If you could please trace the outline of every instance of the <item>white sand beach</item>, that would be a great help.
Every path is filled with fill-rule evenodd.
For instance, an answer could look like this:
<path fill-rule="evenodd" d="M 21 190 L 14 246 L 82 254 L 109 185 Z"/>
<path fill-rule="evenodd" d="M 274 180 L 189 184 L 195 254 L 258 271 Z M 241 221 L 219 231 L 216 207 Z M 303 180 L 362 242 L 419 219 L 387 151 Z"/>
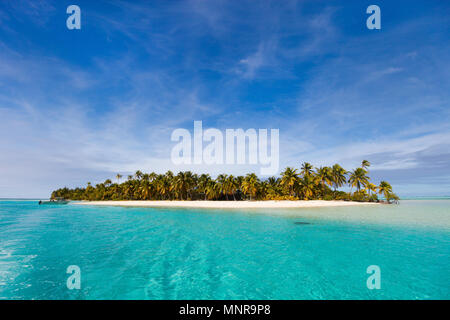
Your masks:
<path fill-rule="evenodd" d="M 360 206 L 363 205 L 379 205 L 379 203 L 365 202 L 335 201 L 314 200 L 306 201 L 305 200 L 291 201 L 284 200 L 282 201 L 88 201 L 76 202 L 76 204 L 84 205 L 107 206 L 118 206 L 141 207 L 161 207 L 194 208 L 236 209 L 240 209 L 244 208 L 253 209 L 262 208 L 260 209 L 275 208 L 299 208 L 322 207 Z"/>

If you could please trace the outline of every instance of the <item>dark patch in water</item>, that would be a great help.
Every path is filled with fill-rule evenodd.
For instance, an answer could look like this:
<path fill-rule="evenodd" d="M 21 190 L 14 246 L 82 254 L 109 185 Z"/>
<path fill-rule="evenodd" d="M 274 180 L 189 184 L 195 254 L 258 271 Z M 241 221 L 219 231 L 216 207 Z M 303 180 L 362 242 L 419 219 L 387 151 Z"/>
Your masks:
<path fill-rule="evenodd" d="M 312 223 L 304 222 L 294 222 L 294 224 L 299 225 L 309 225 Z"/>

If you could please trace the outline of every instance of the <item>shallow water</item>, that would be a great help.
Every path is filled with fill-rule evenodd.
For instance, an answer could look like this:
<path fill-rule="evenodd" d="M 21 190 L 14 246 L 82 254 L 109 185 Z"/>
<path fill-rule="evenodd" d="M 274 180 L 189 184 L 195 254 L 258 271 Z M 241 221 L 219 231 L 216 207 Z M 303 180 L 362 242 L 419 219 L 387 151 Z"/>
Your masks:
<path fill-rule="evenodd" d="M 70 205 L 64 206 L 38 206 L 36 201 L 0 201 L 0 299 L 450 299 L 450 200 L 410 200 L 394 206 L 288 209 L 281 213 L 277 210 L 241 211 L 185 209 L 98 207 Z M 366 285 L 367 275 L 366 270 L 369 265 L 378 265 L 381 269 L 381 290 L 369 290 Z M 81 268 L 81 290 L 68 290 L 66 269 L 71 264 Z"/>

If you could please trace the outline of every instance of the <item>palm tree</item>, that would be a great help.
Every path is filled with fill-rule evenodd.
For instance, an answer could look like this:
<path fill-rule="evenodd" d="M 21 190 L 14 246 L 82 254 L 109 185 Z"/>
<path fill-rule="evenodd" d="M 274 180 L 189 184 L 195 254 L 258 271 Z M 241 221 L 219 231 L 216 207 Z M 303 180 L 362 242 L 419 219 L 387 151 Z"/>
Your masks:
<path fill-rule="evenodd" d="M 256 175 L 257 174 L 252 173 L 251 174 L 247 174 L 242 183 L 242 191 L 245 195 L 249 195 L 251 200 L 255 197 L 258 190 L 259 180 Z"/>
<path fill-rule="evenodd" d="M 188 184 L 187 187 L 187 194 L 189 195 L 189 199 L 192 200 L 193 196 L 193 194 L 195 191 L 196 187 L 198 183 L 198 175 L 191 172 L 192 171 L 187 171 Z"/>
<path fill-rule="evenodd" d="M 264 198 L 270 199 L 274 199 L 281 195 L 280 188 L 280 179 L 279 179 L 275 177 L 269 177 L 266 182 L 266 185 L 265 190 L 266 190 Z"/>
<path fill-rule="evenodd" d="M 166 175 L 158 175 L 156 179 L 155 180 L 156 190 L 159 195 L 159 198 L 162 199 L 170 198 L 171 194 L 170 193 L 172 189 L 172 182 L 168 176 Z"/>
<path fill-rule="evenodd" d="M 293 193 L 294 187 L 298 180 L 298 175 L 297 170 L 290 167 L 287 167 L 284 172 L 281 173 L 282 176 L 280 184 L 285 188 L 289 189 L 289 195 L 293 197 Z"/>
<path fill-rule="evenodd" d="M 317 184 L 315 180 L 315 177 L 311 175 L 306 175 L 300 180 L 299 190 L 302 195 L 304 200 L 308 200 L 312 198 L 314 194 L 315 188 Z"/>
<path fill-rule="evenodd" d="M 220 192 L 222 196 L 225 195 L 227 200 L 228 200 L 227 185 L 227 175 L 225 174 L 221 174 L 217 176 L 216 182 Z"/>
<path fill-rule="evenodd" d="M 144 180 L 142 184 L 139 188 L 139 190 L 141 194 L 141 199 L 144 200 L 150 200 L 151 190 L 151 186 L 149 181 L 148 180 Z"/>
<path fill-rule="evenodd" d="M 244 176 L 237 176 L 235 180 L 236 180 L 236 182 L 239 194 L 240 193 L 242 193 L 242 184 L 244 180 Z"/>
<path fill-rule="evenodd" d="M 310 163 L 306 162 L 304 162 L 301 167 L 301 174 L 304 176 L 311 175 L 313 172 L 313 167 Z"/>
<path fill-rule="evenodd" d="M 268 184 L 273 187 L 275 188 L 279 183 L 280 182 L 278 178 L 274 177 L 269 177 L 267 180 Z"/>
<path fill-rule="evenodd" d="M 188 193 L 190 196 L 190 191 L 193 185 L 193 177 L 192 172 L 189 171 L 185 172 L 179 172 L 173 181 L 173 189 L 178 196 L 180 196 L 181 200 L 184 200 L 183 196 L 185 196 L 187 201 L 188 197 Z"/>
<path fill-rule="evenodd" d="M 132 197 L 133 192 L 134 194 L 133 187 L 133 183 L 132 185 L 131 180 L 127 180 L 129 181 L 125 182 L 124 193 L 125 199 L 126 199 L 130 200 Z"/>
<path fill-rule="evenodd" d="M 328 167 L 327 166 L 323 167 L 317 168 L 316 172 L 317 178 L 318 176 L 320 182 L 322 186 L 322 196 L 326 195 L 325 194 L 326 189 L 325 188 L 325 184 L 332 186 L 333 182 L 332 170 Z"/>
<path fill-rule="evenodd" d="M 392 200 L 394 200 L 395 203 L 399 203 L 397 202 L 401 199 L 394 193 L 390 193 L 389 196 L 389 201 Z"/>
<path fill-rule="evenodd" d="M 165 195 L 166 193 L 168 199 L 173 199 L 177 196 L 176 195 L 174 191 L 174 183 L 175 177 L 173 172 L 169 170 L 163 176 L 162 182 L 163 186 L 162 186 L 165 190 Z"/>
<path fill-rule="evenodd" d="M 220 192 L 217 183 L 213 180 L 212 179 L 207 182 L 206 189 L 205 188 L 206 195 L 210 200 L 215 199 L 220 195 Z"/>
<path fill-rule="evenodd" d="M 336 189 L 342 186 L 347 182 L 346 177 L 347 171 L 338 164 L 334 164 L 331 170 L 331 178 L 334 185 L 335 190 L 336 192 Z"/>
<path fill-rule="evenodd" d="M 385 181 L 381 181 L 379 186 L 378 189 L 379 194 L 383 194 L 386 200 L 388 201 L 390 197 L 390 195 L 392 191 L 392 187 L 389 183 Z"/>
<path fill-rule="evenodd" d="M 238 183 L 236 179 L 233 175 L 229 175 L 226 180 L 227 192 L 231 193 L 233 197 L 233 200 L 236 201 L 235 193 L 236 193 L 239 187 Z"/>
<path fill-rule="evenodd" d="M 119 184 L 120 182 L 121 177 L 122 179 L 122 175 L 118 173 L 116 176 L 116 177 L 118 181 Z"/>
<path fill-rule="evenodd" d="M 143 174 L 140 170 L 138 170 L 135 172 L 135 176 L 137 180 L 140 180 L 142 178 Z"/>
<path fill-rule="evenodd" d="M 87 186 L 85 190 L 85 196 L 87 200 L 91 200 L 92 198 L 92 193 L 94 190 L 94 189 L 91 184 L 91 182 L 87 182 Z M 79 199 L 82 200 L 84 199 Z M 65 196 L 64 198 L 66 198 Z"/>
<path fill-rule="evenodd" d="M 206 191 L 207 187 L 211 180 L 211 178 L 209 174 L 201 174 L 198 180 L 198 192 L 204 194 L 204 200 L 208 199 L 207 198 L 207 193 Z"/>
<path fill-rule="evenodd" d="M 367 168 L 370 167 L 371 163 L 367 160 L 363 160 L 361 166 L 364 170 L 368 171 Z"/>
<path fill-rule="evenodd" d="M 375 184 L 368 182 L 366 185 L 365 190 L 367 190 L 369 195 L 371 195 L 371 192 L 376 193 L 378 188 Z"/>
<path fill-rule="evenodd" d="M 368 182 L 369 184 L 369 177 L 366 176 L 366 171 L 362 168 L 355 168 L 351 173 L 348 182 L 350 183 L 351 187 L 356 187 L 357 191 L 359 192 L 361 188 L 361 186 L 366 186 Z"/>

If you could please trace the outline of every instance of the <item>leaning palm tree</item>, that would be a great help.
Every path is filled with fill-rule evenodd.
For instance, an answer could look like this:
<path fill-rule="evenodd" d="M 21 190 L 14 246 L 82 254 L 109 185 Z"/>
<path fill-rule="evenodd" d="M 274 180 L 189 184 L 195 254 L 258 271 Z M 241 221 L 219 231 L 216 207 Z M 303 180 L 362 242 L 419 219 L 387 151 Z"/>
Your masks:
<path fill-rule="evenodd" d="M 370 167 L 371 163 L 367 160 L 363 160 L 361 166 L 364 170 L 368 171 L 367 168 Z"/>
<path fill-rule="evenodd" d="M 362 186 L 368 185 L 366 184 L 369 183 L 369 178 L 366 174 L 367 172 L 362 168 L 355 168 L 350 174 L 348 181 L 350 183 L 351 187 L 356 187 L 357 191 L 359 192 Z"/>
<path fill-rule="evenodd" d="M 297 170 L 290 167 L 287 167 L 284 172 L 281 173 L 282 176 L 280 184 L 286 189 L 288 189 L 290 197 L 291 196 L 293 196 L 294 187 L 298 180 L 298 175 Z"/>
<path fill-rule="evenodd" d="M 365 190 L 368 191 L 368 194 L 371 195 L 371 192 L 376 193 L 378 188 L 375 184 L 368 182 L 365 187 Z"/>
<path fill-rule="evenodd" d="M 379 194 L 383 194 L 386 200 L 389 200 L 389 197 L 392 192 L 392 187 L 389 183 L 385 181 L 381 181 L 379 186 L 378 189 Z"/>
<path fill-rule="evenodd" d="M 389 196 L 389 201 L 392 200 L 396 203 L 398 204 L 398 201 L 401 199 L 394 193 L 390 193 Z"/>

